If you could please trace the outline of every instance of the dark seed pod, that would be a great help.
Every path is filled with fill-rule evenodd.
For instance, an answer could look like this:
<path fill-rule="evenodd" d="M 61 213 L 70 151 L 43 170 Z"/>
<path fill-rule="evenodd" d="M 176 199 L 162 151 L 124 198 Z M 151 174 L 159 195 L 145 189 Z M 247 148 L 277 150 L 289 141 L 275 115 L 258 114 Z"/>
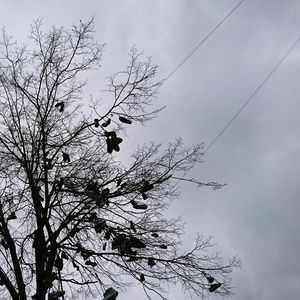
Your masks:
<path fill-rule="evenodd" d="M 55 261 L 54 265 L 60 272 L 63 268 L 63 259 L 59 256 L 58 255 Z"/>
<path fill-rule="evenodd" d="M 143 191 L 141 194 L 143 199 L 145 200 L 148 199 L 147 193 L 146 195 Z"/>
<path fill-rule="evenodd" d="M 124 123 L 128 124 L 132 124 L 132 121 L 122 116 L 119 116 L 119 120 Z"/>
<path fill-rule="evenodd" d="M 109 117 L 102 125 L 103 127 L 107 127 L 111 122 L 111 120 Z"/>
<path fill-rule="evenodd" d="M 155 258 L 152 257 L 148 258 L 148 265 L 151 267 L 155 265 L 156 264 L 154 259 Z"/>
<path fill-rule="evenodd" d="M 58 181 L 57 184 L 58 188 L 61 189 L 63 185 L 64 180 L 65 179 L 61 177 Z"/>
<path fill-rule="evenodd" d="M 94 121 L 94 125 L 97 129 L 100 125 L 99 122 L 99 119 L 95 118 Z"/>
<path fill-rule="evenodd" d="M 7 218 L 7 221 L 15 219 L 17 219 L 17 217 L 15 213 L 16 212 L 12 212 Z"/>
<path fill-rule="evenodd" d="M 70 157 L 68 153 L 63 152 L 63 161 L 66 162 L 70 162 Z"/>
<path fill-rule="evenodd" d="M 118 248 L 118 246 L 114 240 L 111 244 L 111 249 L 114 250 Z"/>
<path fill-rule="evenodd" d="M 72 264 L 74 268 L 78 271 L 79 271 L 79 266 L 73 261 L 72 260 Z"/>
<path fill-rule="evenodd" d="M 95 212 L 91 212 L 91 213 L 88 219 L 89 222 L 95 222 L 97 219 L 97 213 Z"/>
<path fill-rule="evenodd" d="M 125 182 L 121 185 L 121 189 L 125 188 L 128 184 L 129 183 Z"/>
<path fill-rule="evenodd" d="M 128 260 L 127 258 L 127 262 L 133 262 L 139 260 L 139 258 L 137 257 L 131 256 Z"/>
<path fill-rule="evenodd" d="M 58 108 L 59 106 L 59 112 L 63 112 L 64 108 L 64 101 L 63 101 L 56 103 L 55 106 L 56 107 Z"/>
<path fill-rule="evenodd" d="M 144 274 L 140 274 L 140 281 L 143 282 L 145 281 L 145 277 Z"/>
<path fill-rule="evenodd" d="M 109 228 L 105 234 L 104 238 L 107 240 L 109 240 L 111 236 L 112 232 L 113 234 L 113 229 L 111 228 Z"/>
<path fill-rule="evenodd" d="M 214 278 L 210 276 L 208 276 L 207 279 L 209 283 L 213 283 L 214 282 Z"/>
<path fill-rule="evenodd" d="M 80 253 L 83 259 L 86 260 L 91 256 L 89 254 L 85 252 L 82 252 Z"/>
<path fill-rule="evenodd" d="M 97 265 L 97 263 L 95 262 L 93 262 L 89 260 L 88 259 L 85 263 L 85 265 L 89 265 L 93 267 L 96 267 Z"/>
<path fill-rule="evenodd" d="M 167 249 L 167 245 L 163 244 L 158 247 L 162 249 Z"/>
<path fill-rule="evenodd" d="M 105 251 L 107 246 L 107 245 L 106 241 L 103 245 L 102 250 Z"/>
<path fill-rule="evenodd" d="M 160 236 L 156 233 L 152 233 L 151 236 L 157 238 Z"/>
<path fill-rule="evenodd" d="M 214 283 L 216 284 L 211 284 L 209 290 L 211 292 L 213 292 L 220 287 L 221 287 L 221 283 Z"/>
<path fill-rule="evenodd" d="M 120 185 L 122 181 L 122 178 L 119 178 L 116 183 L 117 186 L 121 186 Z"/>
<path fill-rule="evenodd" d="M 135 226 L 133 222 L 131 220 L 130 222 L 130 226 L 131 230 L 133 230 L 136 234 L 137 231 Z"/>
<path fill-rule="evenodd" d="M 105 227 L 106 225 L 106 221 L 104 220 L 99 220 L 95 226 L 94 228 L 96 232 L 96 233 L 100 233 Z"/>

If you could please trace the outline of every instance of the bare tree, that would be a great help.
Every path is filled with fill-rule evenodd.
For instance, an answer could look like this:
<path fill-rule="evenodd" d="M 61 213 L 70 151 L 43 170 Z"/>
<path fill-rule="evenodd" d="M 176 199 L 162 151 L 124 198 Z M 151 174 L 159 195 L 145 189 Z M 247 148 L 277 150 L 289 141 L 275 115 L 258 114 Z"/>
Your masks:
<path fill-rule="evenodd" d="M 29 46 L 19 46 L 2 30 L 0 73 L 0 175 L 1 182 L 0 213 L 0 286 L 1 299 L 44 299 L 81 299 L 82 295 L 99 296 L 107 287 L 126 288 L 132 281 L 140 282 L 148 298 L 154 293 L 165 299 L 164 288 L 167 283 L 181 283 L 183 288 L 199 296 L 205 296 L 212 292 L 222 295 L 230 295 L 230 276 L 233 269 L 239 265 L 237 257 L 226 263 L 211 249 L 212 245 L 209 239 L 197 237 L 194 248 L 187 252 L 180 252 L 180 237 L 184 228 L 181 219 L 169 219 L 164 213 L 171 199 L 178 196 L 177 181 L 189 181 L 199 186 L 221 187 L 216 183 L 202 183 L 184 176 L 201 157 L 202 145 L 185 148 L 180 139 L 168 145 L 165 150 L 153 143 L 139 147 L 131 156 L 131 161 L 126 164 L 119 163 L 117 154 L 122 146 L 122 139 L 131 123 L 143 123 L 154 118 L 160 109 L 151 110 L 150 104 L 160 82 L 153 81 L 158 68 L 149 58 L 145 59 L 135 49 L 131 49 L 128 67 L 110 77 L 107 89 L 107 98 L 105 102 L 82 99 L 85 83 L 81 79 L 82 72 L 98 68 L 104 47 L 93 39 L 93 19 L 73 26 L 69 29 L 55 28 L 44 34 L 40 20 L 32 24 Z M 85 109 L 79 104 L 80 100 L 88 104 Z"/>

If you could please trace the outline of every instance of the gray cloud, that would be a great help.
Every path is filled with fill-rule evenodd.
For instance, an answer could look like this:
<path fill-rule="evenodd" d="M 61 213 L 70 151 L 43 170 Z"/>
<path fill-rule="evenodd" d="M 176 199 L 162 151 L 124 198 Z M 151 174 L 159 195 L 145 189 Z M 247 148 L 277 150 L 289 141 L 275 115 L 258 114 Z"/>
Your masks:
<path fill-rule="evenodd" d="M 190 176 L 197 176 L 205 181 L 227 182 L 228 186 L 216 192 L 184 186 L 181 199 L 175 200 L 167 214 L 182 214 L 187 223 L 185 241 L 188 246 L 197 231 L 207 236 L 212 235 L 227 257 L 239 253 L 244 267 L 234 275 L 235 296 L 229 299 L 246 299 L 267 300 L 296 299 L 300 293 L 299 228 L 299 147 L 299 98 L 300 94 L 299 75 L 300 59 L 299 44 L 247 108 L 208 152 L 204 158 L 205 162 L 196 167 Z M 157 119 L 146 127 L 129 132 L 131 141 L 147 142 L 151 140 L 166 141 L 182 135 L 187 144 L 204 142 L 209 143 L 264 78 L 274 65 L 299 35 L 300 21 L 300 3 L 296 1 L 255 0 L 245 2 L 199 51 L 192 56 L 161 88 L 156 103 L 168 106 Z M 96 38 L 108 44 L 103 61 L 103 69 L 89 77 L 91 90 L 97 93 L 105 77 L 125 64 L 130 47 L 134 44 L 147 55 L 151 55 L 160 66 L 160 76 L 164 77 L 231 8 L 237 1 L 184 1 L 174 0 L 156 2 L 150 1 L 88 1 L 35 1 L 1 1 L 1 21 L 16 38 L 25 40 L 32 18 L 43 18 L 46 26 L 65 25 L 96 15 Z M 144 299 L 139 287 L 131 289 L 119 298 L 126 299 Z M 170 299 L 191 299 L 187 294 L 180 296 L 177 290 L 173 289 L 170 294 Z"/>

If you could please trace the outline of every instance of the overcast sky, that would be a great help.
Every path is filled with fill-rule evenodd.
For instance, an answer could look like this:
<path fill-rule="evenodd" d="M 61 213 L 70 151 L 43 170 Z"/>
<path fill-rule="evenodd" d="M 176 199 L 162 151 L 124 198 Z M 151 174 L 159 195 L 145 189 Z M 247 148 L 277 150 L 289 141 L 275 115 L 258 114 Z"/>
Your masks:
<path fill-rule="evenodd" d="M 195 167 L 191 175 L 205 181 L 216 181 L 229 184 L 221 190 L 197 189 L 188 185 L 182 186 L 182 197 L 174 202 L 168 213 L 175 215 L 181 214 L 187 222 L 185 241 L 188 246 L 197 231 L 206 236 L 212 236 L 225 256 L 239 255 L 242 260 L 242 269 L 235 272 L 233 280 L 236 294 L 229 299 L 286 300 L 299 299 L 300 291 L 300 218 L 299 189 L 300 141 L 299 137 L 300 121 L 300 42 L 263 88 L 218 141 L 212 146 L 203 158 L 205 162 Z M 167 143 L 180 135 L 187 144 L 210 142 L 252 93 L 282 56 L 300 35 L 300 2 L 296 0 L 246 0 L 209 40 L 161 87 L 156 102 L 167 107 L 148 127 L 129 131 L 131 141 L 147 142 L 153 140 Z M 126 64 L 129 50 L 133 44 L 160 65 L 159 79 L 165 77 L 232 8 L 239 1 L 233 0 L 160 0 L 123 0 L 115 1 L 85 0 L 54 0 L 50 1 L 34 0 L 0 1 L 0 21 L 11 35 L 26 41 L 32 19 L 42 18 L 46 26 L 71 24 L 95 16 L 96 39 L 107 44 L 101 70 L 89 78 L 91 90 L 96 92 L 104 87 L 104 78 Z M 119 295 L 120 300 L 144 299 L 137 287 Z M 186 300 L 192 298 L 173 289 L 170 293 L 170 299 Z"/>

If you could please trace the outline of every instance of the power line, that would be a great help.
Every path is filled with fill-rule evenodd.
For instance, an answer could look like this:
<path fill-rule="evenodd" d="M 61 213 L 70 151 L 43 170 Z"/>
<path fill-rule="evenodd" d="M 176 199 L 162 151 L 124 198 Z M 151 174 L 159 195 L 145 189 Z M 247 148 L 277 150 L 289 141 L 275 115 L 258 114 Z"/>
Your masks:
<path fill-rule="evenodd" d="M 167 77 L 163 79 L 161 83 L 154 89 L 153 93 L 155 93 L 171 76 L 188 60 L 204 43 L 220 28 L 223 24 L 237 9 L 244 1 L 245 0 L 240 0 L 234 7 L 217 23 L 215 27 L 211 29 L 208 33 L 193 49 L 189 54 L 185 56 L 183 60 L 175 66 L 173 70 L 169 73 Z M 178 179 L 177 184 L 176 182 L 175 186 L 179 183 L 180 179 Z"/>
<path fill-rule="evenodd" d="M 221 27 L 222 25 L 234 12 L 244 1 L 245 0 L 241 0 L 231 9 L 229 13 L 227 13 L 223 19 L 219 22 L 217 24 L 213 29 L 209 31 L 209 32 L 196 46 L 178 65 L 172 70 L 166 78 L 164 78 L 160 85 L 158 85 L 156 89 L 153 91 L 154 93 L 171 77 L 187 60 L 204 44 L 217 30 L 217 29 Z"/>
<path fill-rule="evenodd" d="M 300 38 L 298 38 L 292 45 L 288 50 L 276 64 L 273 68 L 267 75 L 265 78 L 258 86 L 254 91 L 247 99 L 245 102 L 238 110 L 233 116 L 226 124 L 223 128 L 212 141 L 208 145 L 203 153 L 204 155 L 211 147 L 224 133 L 227 129 L 232 123 L 246 107 L 270 78 L 276 71 L 281 64 L 288 56 L 292 50 L 293 50 L 300 40 Z"/>

